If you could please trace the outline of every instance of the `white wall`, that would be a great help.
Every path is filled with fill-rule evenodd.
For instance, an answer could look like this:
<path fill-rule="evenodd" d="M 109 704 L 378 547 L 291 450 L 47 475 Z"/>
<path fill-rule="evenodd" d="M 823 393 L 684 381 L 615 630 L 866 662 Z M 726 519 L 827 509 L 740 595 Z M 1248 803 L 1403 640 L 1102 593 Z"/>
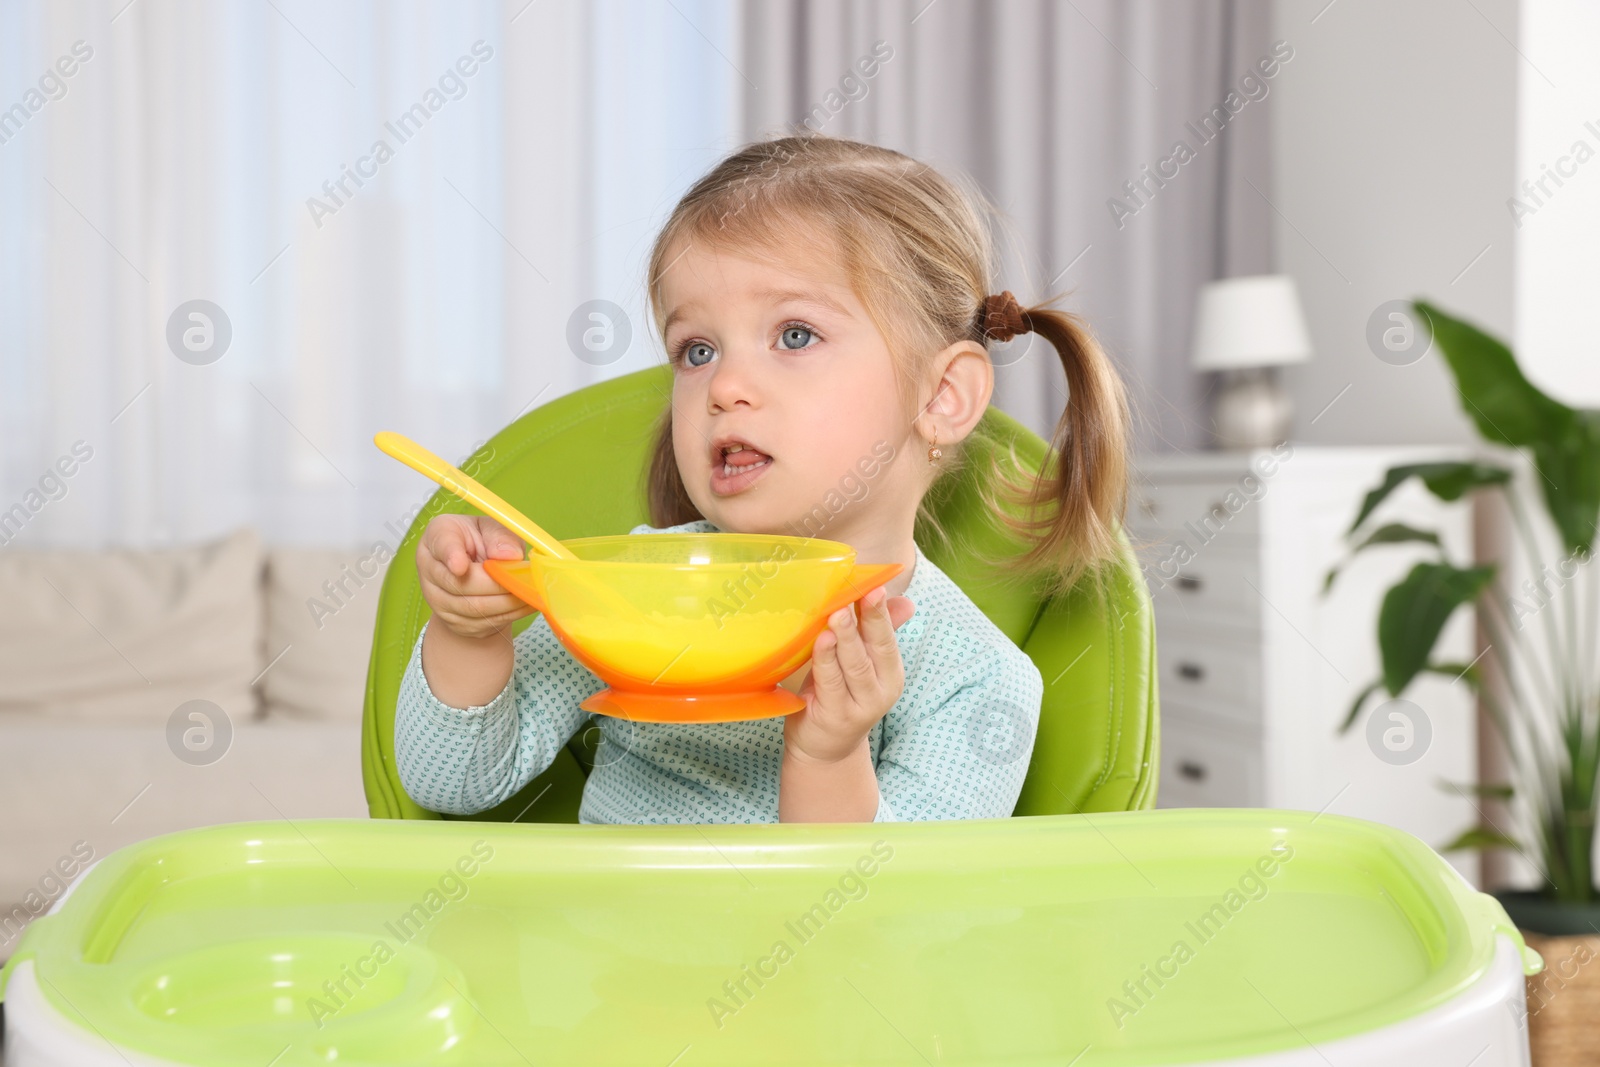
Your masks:
<path fill-rule="evenodd" d="M 1600 358 L 1593 323 L 1595 288 L 1600 279 L 1600 66 L 1593 60 L 1600 41 L 1600 8 L 1590 0 L 1521 0 L 1519 46 L 1528 61 L 1519 63 L 1515 187 L 1507 196 L 1516 196 L 1515 350 L 1527 376 L 1539 387 L 1569 405 L 1600 407 Z"/>
<path fill-rule="evenodd" d="M 1296 406 L 1294 439 L 1318 443 L 1441 443 L 1474 441 L 1445 366 L 1433 352 L 1407 367 L 1379 361 L 1365 341 L 1368 317 L 1385 301 L 1423 296 L 1507 339 L 1512 325 L 1513 227 L 1504 203 L 1512 186 L 1518 68 L 1516 0 L 1334 0 L 1274 0 L 1275 34 L 1296 49 L 1276 89 L 1273 203 L 1278 212 L 1275 244 L 1279 267 L 1298 281 L 1316 354 L 1309 364 L 1288 369 L 1285 378 Z"/>

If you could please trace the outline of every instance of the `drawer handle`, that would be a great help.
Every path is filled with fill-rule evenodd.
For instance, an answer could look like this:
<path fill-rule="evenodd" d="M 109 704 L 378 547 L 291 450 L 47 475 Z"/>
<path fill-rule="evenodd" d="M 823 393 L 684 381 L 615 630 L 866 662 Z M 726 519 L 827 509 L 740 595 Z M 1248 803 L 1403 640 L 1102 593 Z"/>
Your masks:
<path fill-rule="evenodd" d="M 1185 760 L 1179 763 L 1178 770 L 1181 776 L 1195 782 L 1203 781 L 1207 775 L 1205 767 L 1194 762 Z"/>
<path fill-rule="evenodd" d="M 1178 672 L 1181 677 L 1187 680 L 1194 681 L 1198 681 L 1203 680 L 1205 673 L 1204 669 L 1201 665 L 1189 662 L 1185 662 L 1178 665 Z"/>
<path fill-rule="evenodd" d="M 1179 574 L 1175 580 L 1175 585 L 1180 591 L 1189 592 L 1199 592 L 1204 584 L 1200 577 L 1186 574 Z"/>

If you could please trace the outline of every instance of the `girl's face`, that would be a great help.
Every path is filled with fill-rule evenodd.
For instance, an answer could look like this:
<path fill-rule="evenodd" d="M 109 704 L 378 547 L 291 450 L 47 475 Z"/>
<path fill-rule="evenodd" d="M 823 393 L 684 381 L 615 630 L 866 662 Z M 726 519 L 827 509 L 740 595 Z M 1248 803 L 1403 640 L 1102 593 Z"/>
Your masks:
<path fill-rule="evenodd" d="M 792 265 L 760 261 L 691 244 L 671 251 L 661 283 L 667 354 L 674 368 L 672 432 L 679 471 L 689 495 L 704 516 L 724 531 L 816 536 L 855 544 L 866 530 L 878 535 L 910 528 L 918 496 L 906 450 L 916 430 L 902 415 L 889 348 L 844 278 L 823 257 Z M 736 441 L 754 450 L 727 454 Z"/>

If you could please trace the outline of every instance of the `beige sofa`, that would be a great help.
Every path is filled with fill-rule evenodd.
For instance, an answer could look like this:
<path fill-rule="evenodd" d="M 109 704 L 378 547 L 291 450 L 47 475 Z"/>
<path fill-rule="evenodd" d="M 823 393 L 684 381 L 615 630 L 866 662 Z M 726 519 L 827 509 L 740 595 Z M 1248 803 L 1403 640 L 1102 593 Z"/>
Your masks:
<path fill-rule="evenodd" d="M 386 551 L 264 547 L 252 531 L 242 530 L 214 542 L 165 550 L 41 551 L 6 548 L 0 555 L 0 741 L 0 961 L 12 953 L 22 924 L 47 908 L 88 864 L 133 841 L 180 829 L 233 821 L 366 816 L 359 763 L 359 733 L 365 676 Z"/>

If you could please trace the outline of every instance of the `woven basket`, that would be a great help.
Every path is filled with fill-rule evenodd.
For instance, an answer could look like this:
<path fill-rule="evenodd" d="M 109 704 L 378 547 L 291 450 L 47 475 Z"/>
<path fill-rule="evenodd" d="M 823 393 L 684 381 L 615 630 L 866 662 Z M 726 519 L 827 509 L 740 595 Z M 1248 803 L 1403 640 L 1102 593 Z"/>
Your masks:
<path fill-rule="evenodd" d="M 1600 1064 L 1600 936 L 1549 936 L 1523 931 L 1524 941 L 1544 958 L 1547 967 L 1539 974 L 1526 977 L 1528 1031 L 1534 1067 L 1571 1067 Z"/>

